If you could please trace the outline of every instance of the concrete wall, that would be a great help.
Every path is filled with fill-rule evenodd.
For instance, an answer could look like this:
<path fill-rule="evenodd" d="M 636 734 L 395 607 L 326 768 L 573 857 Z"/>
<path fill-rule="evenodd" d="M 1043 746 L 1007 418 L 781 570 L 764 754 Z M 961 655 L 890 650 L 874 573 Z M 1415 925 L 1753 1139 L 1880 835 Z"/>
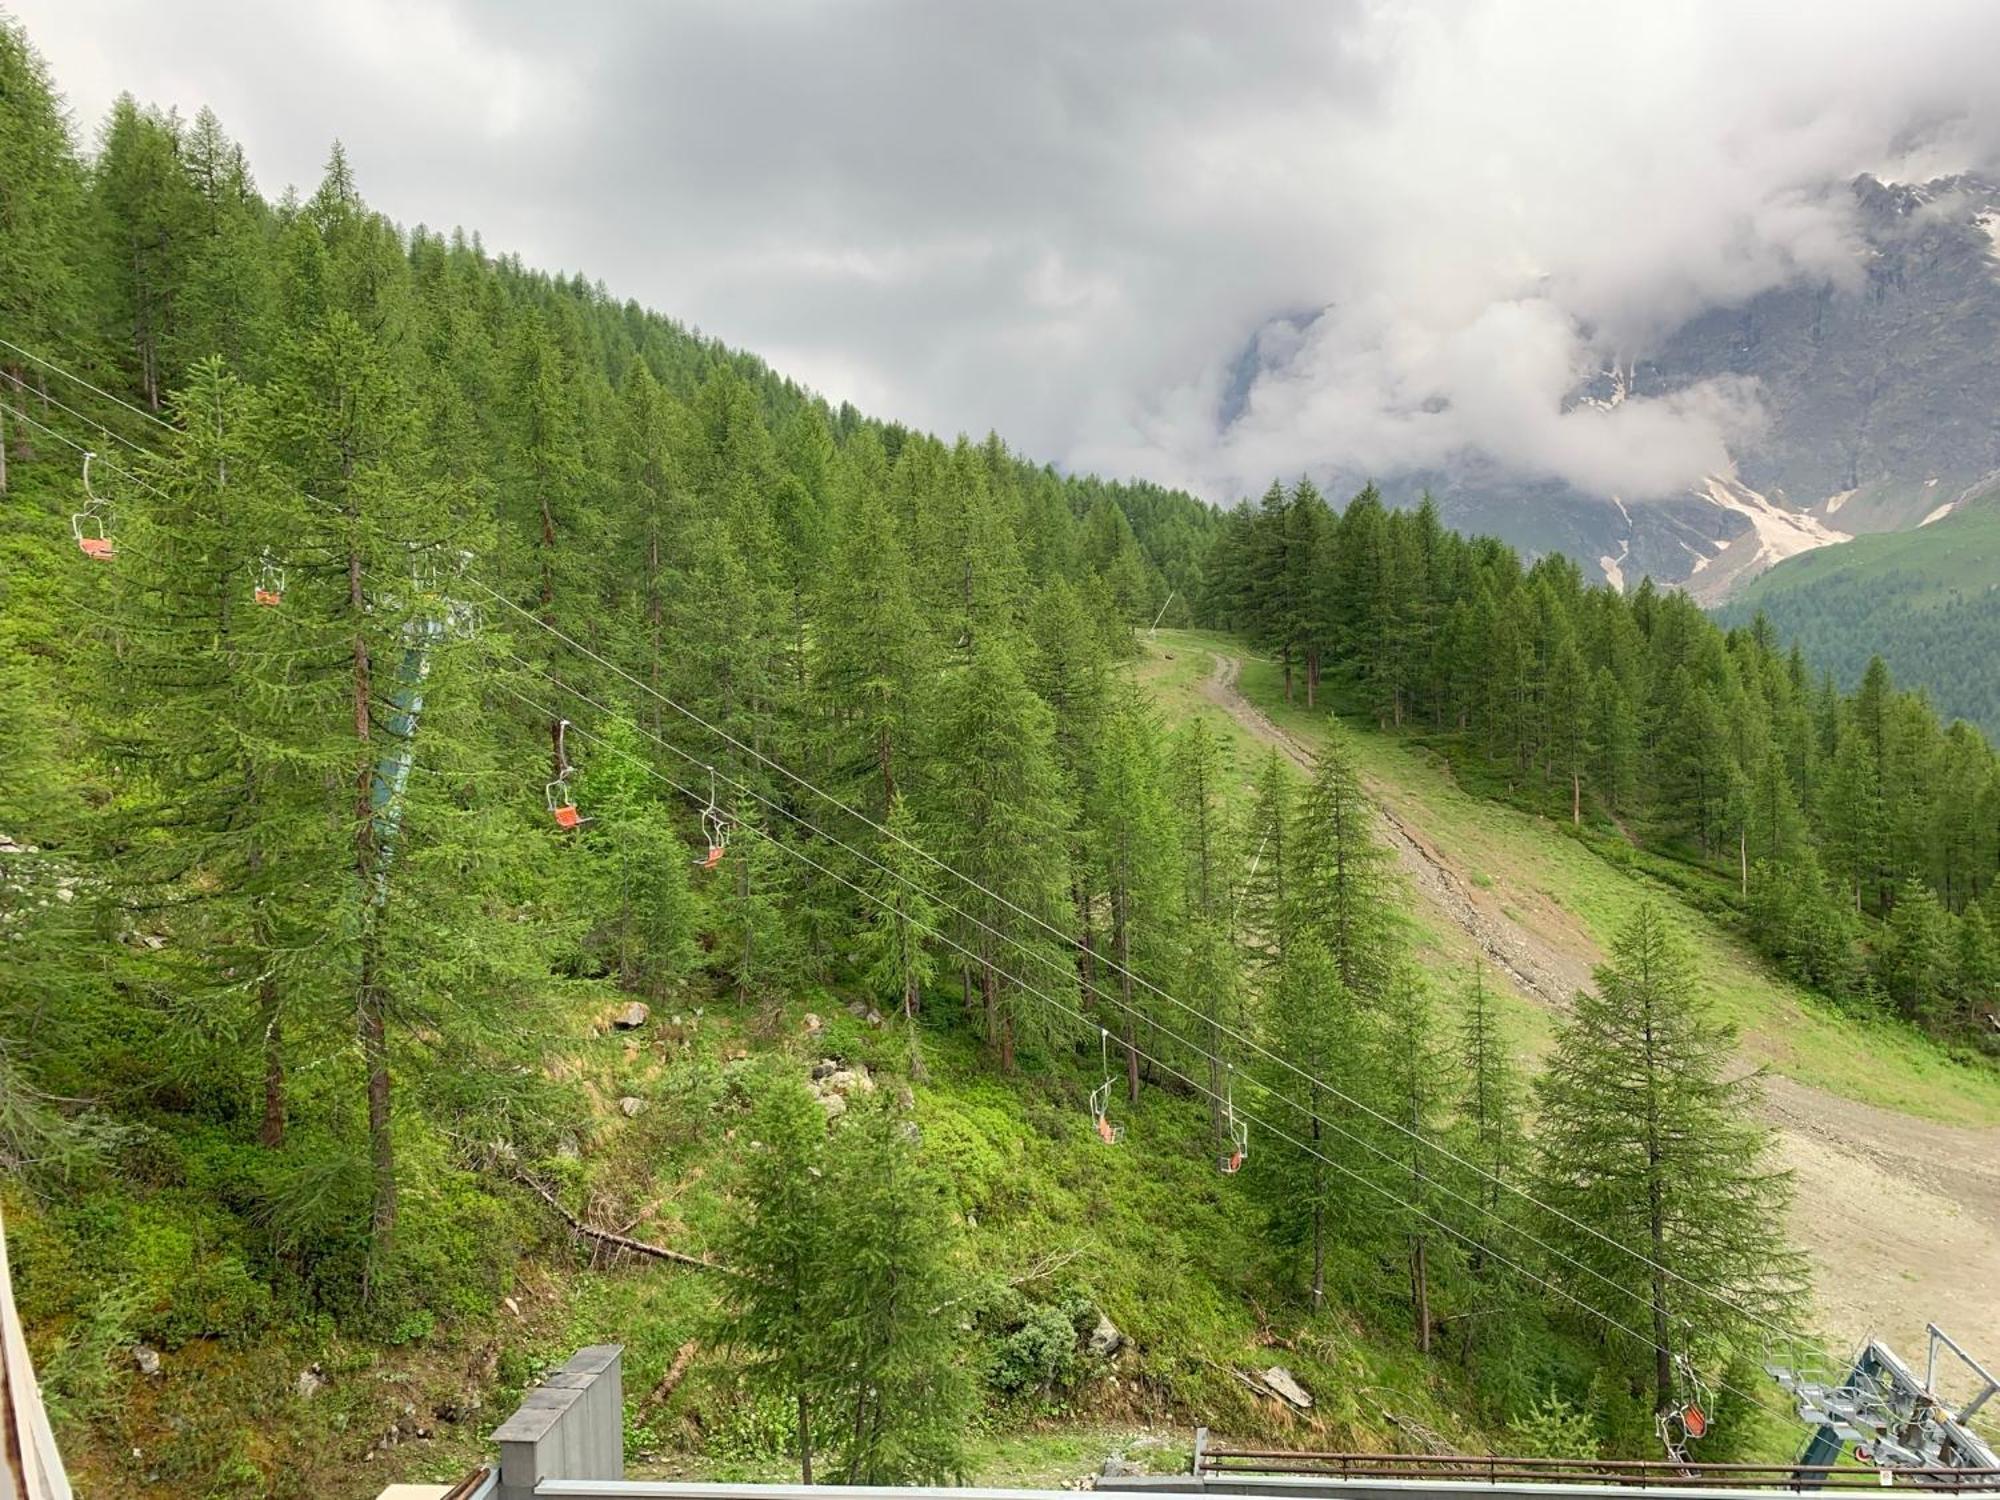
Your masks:
<path fill-rule="evenodd" d="M 543 1479 L 586 1480 L 618 1480 L 623 1478 L 623 1440 L 622 1345 L 602 1345 L 583 1348 L 541 1386 L 527 1393 L 520 1407 L 492 1435 L 499 1450 L 498 1500 L 531 1500 Z"/>

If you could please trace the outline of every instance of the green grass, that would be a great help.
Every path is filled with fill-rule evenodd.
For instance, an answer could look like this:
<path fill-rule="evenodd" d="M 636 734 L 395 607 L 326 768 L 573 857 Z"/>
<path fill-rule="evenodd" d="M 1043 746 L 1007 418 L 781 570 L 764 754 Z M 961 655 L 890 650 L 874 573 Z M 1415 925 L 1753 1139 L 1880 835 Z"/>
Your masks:
<path fill-rule="evenodd" d="M 1742 624 L 1764 610 L 1782 641 L 1798 641 L 1816 668 L 1830 669 L 1846 687 L 1857 683 L 1870 657 L 1880 653 L 1899 685 L 1924 688 L 1944 718 L 1961 717 L 1983 727 L 1989 736 L 2000 734 L 2000 487 L 1995 487 L 1935 523 L 1912 530 L 1866 536 L 1791 558 L 1748 584 L 1716 614 L 1727 624 Z"/>
<path fill-rule="evenodd" d="M 1786 560 L 1743 587 L 1732 603 L 1731 614 L 1754 608 L 1794 589 L 1837 581 L 1850 588 L 1866 588 L 1901 574 L 1910 581 L 1904 597 L 1915 604 L 1939 604 L 1953 597 L 1987 593 L 2000 581 L 2000 494 L 1989 491 L 1931 525 L 1900 531 L 1860 536 L 1838 546 L 1821 548 Z"/>
<path fill-rule="evenodd" d="M 1349 720 L 1362 769 L 1399 814 L 1422 831 L 1459 870 L 1479 873 L 1507 908 L 1535 913 L 1544 930 L 1569 931 L 1583 952 L 1599 956 L 1642 899 L 1661 901 L 1701 957 L 1703 985 L 1718 1015 L 1740 1030 L 1746 1055 L 1791 1078 L 1856 1100 L 1958 1124 L 2000 1124 L 2000 1075 L 1990 1068 L 1956 1062 L 1939 1047 L 1904 1026 L 1852 1017 L 1775 973 L 1722 921 L 1696 907 L 1683 890 L 1649 871 L 1661 866 L 1698 891 L 1704 878 L 1643 857 L 1614 860 L 1571 832 L 1566 822 L 1535 815 L 1461 786 L 1442 757 L 1418 741 Z M 1323 733 L 1326 713 L 1284 703 L 1276 665 L 1253 658 L 1230 638 L 1162 631 L 1154 649 L 1176 653 L 1159 680 L 1162 691 L 1192 700 L 1182 711 L 1201 711 L 1198 686 L 1218 648 L 1244 657 L 1240 689 L 1282 727 L 1310 745 Z M 1461 962 L 1466 945 L 1419 922 L 1420 952 Z M 1546 1012 L 1519 1019 L 1532 1035 L 1547 1030 Z"/>
<path fill-rule="evenodd" d="M 1000 1356 L 1002 1330 L 981 1313 L 990 1306 L 1102 1309 L 1133 1345 L 1110 1364 L 1076 1353 L 1046 1385 L 990 1394 L 969 1442 L 972 1471 L 987 1482 L 1055 1482 L 1093 1472 L 1113 1452 L 1157 1470 L 1182 1466 L 1193 1420 L 1251 1439 L 1285 1440 L 1290 1421 L 1250 1398 L 1228 1371 L 1282 1362 L 1323 1399 L 1312 1442 L 1384 1448 L 1396 1438 L 1382 1410 L 1409 1416 L 1470 1449 L 1490 1443 L 1457 1369 L 1414 1353 L 1397 1298 L 1312 1319 L 1286 1290 L 1244 1181 L 1216 1173 L 1205 1106 L 1157 1086 L 1116 1111 L 1128 1134 L 1116 1149 L 1097 1141 L 1083 1105 L 1098 1066 L 1095 1048 L 1022 1049 L 1019 1076 L 999 1078 L 950 991 L 933 996 L 925 1043 L 928 1079 L 913 1089 L 914 1119 L 951 1182 L 964 1273 L 988 1291 L 968 1298 L 969 1357 L 984 1374 Z M 545 1207 L 494 1180 L 484 1188 L 515 1222 L 526 1252 L 504 1283 L 512 1304 L 437 1315 L 436 1326 L 406 1344 L 382 1344 L 305 1322 L 246 1345 L 203 1336 L 166 1351 L 162 1375 L 149 1382 L 134 1371 L 125 1339 L 109 1350 L 106 1420 L 66 1423 L 60 1439 L 86 1491 L 123 1492 L 160 1473 L 160 1494 L 372 1496 L 386 1482 L 453 1479 L 485 1455 L 491 1430 L 533 1385 L 585 1343 L 623 1343 L 631 1472 L 686 1477 L 775 1480 L 794 1473 L 777 1424 L 743 1402 L 731 1355 L 703 1347 L 668 1400 L 646 1401 L 683 1346 L 711 1327 L 725 1282 L 701 1272 L 638 1259 L 596 1263 Z M 650 1026 L 632 1035 L 590 1030 L 595 998 L 575 1008 L 576 1033 L 554 1049 L 548 1069 L 576 1090 L 580 1160 L 540 1164 L 592 1221 L 695 1254 L 715 1244 L 729 1206 L 749 1099 L 779 1073 L 806 1074 L 821 1056 L 868 1066 L 882 1089 L 902 1088 L 907 1058 L 901 1036 L 851 1017 L 840 996 L 807 986 L 777 1005 L 656 1004 Z M 58 1268 L 34 1247 L 51 1222 L 25 1205 L 9 1205 L 33 1307 Z M 309 1402 L 292 1394 L 298 1371 L 317 1363 L 329 1381 Z M 1055 1258 L 1059 1265 L 1008 1293 L 996 1288 Z M 627 1120 L 614 1102 L 630 1093 L 651 1107 Z M 426 1429 L 384 1448 L 382 1435 L 397 1424 Z M 53 1324 L 35 1330 L 40 1349 L 62 1330 Z"/>

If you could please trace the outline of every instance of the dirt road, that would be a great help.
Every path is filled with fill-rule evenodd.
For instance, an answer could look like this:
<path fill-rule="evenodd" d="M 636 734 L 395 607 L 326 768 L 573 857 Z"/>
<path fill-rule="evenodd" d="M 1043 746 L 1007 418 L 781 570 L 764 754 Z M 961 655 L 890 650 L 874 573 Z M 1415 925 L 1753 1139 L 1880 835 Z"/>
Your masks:
<path fill-rule="evenodd" d="M 1550 1007 L 1563 1008 L 1578 988 L 1587 984 L 1598 955 L 1578 946 L 1588 942 L 1577 929 L 1564 942 L 1537 928 L 1539 924 L 1505 914 L 1495 899 L 1473 886 L 1397 808 L 1384 787 L 1370 781 L 1384 837 L 1394 851 L 1403 870 L 1422 898 L 1511 978 L 1522 992 Z M 1311 751 L 1245 699 L 1237 686 L 1241 663 L 1237 658 L 1217 653 L 1203 695 L 1261 741 L 1277 747 L 1305 771 L 1312 769 Z"/>
<path fill-rule="evenodd" d="M 1871 1106 L 1767 1073 L 1764 1114 L 1776 1133 L 1778 1158 L 1795 1173 L 1797 1193 L 1788 1229 L 1813 1264 L 1817 1322 L 1841 1346 L 1878 1333 L 1920 1361 L 1927 1322 L 1937 1321 L 1991 1361 L 2000 1360 L 2000 1128 L 1962 1128 Z M 1385 835 L 1420 900 L 1442 924 L 1465 935 L 1529 1000 L 1546 1007 L 1564 1009 L 1603 956 L 1577 921 L 1550 903 L 1522 912 L 1502 908 L 1400 811 L 1390 790 L 1371 783 Z M 1251 734 L 1309 769 L 1312 752 L 1240 694 L 1238 659 L 1217 652 L 1203 695 Z"/>

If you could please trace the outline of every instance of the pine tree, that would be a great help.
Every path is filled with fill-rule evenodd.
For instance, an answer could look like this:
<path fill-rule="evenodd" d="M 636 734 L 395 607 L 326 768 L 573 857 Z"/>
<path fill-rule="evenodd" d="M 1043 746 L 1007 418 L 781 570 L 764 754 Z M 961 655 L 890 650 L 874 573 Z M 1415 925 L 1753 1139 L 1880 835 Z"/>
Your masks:
<path fill-rule="evenodd" d="M 1213 923 L 1226 919 L 1232 903 L 1235 871 L 1245 861 L 1227 824 L 1222 785 L 1225 774 L 1222 747 L 1204 719 L 1196 718 L 1174 736 L 1169 758 L 1168 777 L 1174 817 L 1182 841 L 1181 908 L 1185 920 Z"/>
<path fill-rule="evenodd" d="M 969 665 L 948 690 L 922 786 L 922 821 L 941 830 L 939 858 L 978 887 L 961 902 L 955 941 L 974 954 L 984 1028 L 1003 1071 L 1011 1072 L 1022 1032 L 1053 1039 L 1065 1029 L 1058 1013 L 1027 990 L 1074 996 L 1074 984 L 1063 982 L 1067 961 L 1049 935 L 1065 920 L 1070 878 L 1063 836 L 1071 816 L 1054 755 L 1054 725 L 1048 710 L 1028 686 L 1005 634 L 984 630 L 973 640 Z"/>
<path fill-rule="evenodd" d="M 921 856 L 922 834 L 909 803 L 900 793 L 890 802 L 884 835 L 876 843 L 875 863 L 864 876 L 869 908 L 858 959 L 868 987 L 900 1010 L 907 1030 L 913 1076 L 923 1076 L 918 1046 L 917 1019 L 924 989 L 935 979 L 936 961 L 929 945 L 932 934 L 940 930 L 941 914 L 931 891 L 936 870 Z"/>
<path fill-rule="evenodd" d="M 1592 990 L 1579 995 L 1538 1085 L 1538 1197 L 1548 1208 L 1536 1231 L 1564 1257 L 1548 1265 L 1549 1278 L 1567 1297 L 1633 1332 L 1604 1334 L 1612 1358 L 1638 1388 L 1649 1378 L 1655 1411 L 1667 1411 L 1677 1400 L 1676 1357 L 1745 1347 L 1759 1322 L 1782 1322 L 1797 1308 L 1804 1281 L 1802 1260 L 1784 1246 L 1781 1227 L 1790 1177 L 1767 1166 L 1770 1143 L 1750 1104 L 1755 1078 L 1727 1078 L 1734 1036 L 1708 1019 L 1698 998 L 1692 956 L 1651 902 L 1642 905 L 1618 936 Z"/>
<path fill-rule="evenodd" d="M 1447 1047 L 1436 1026 L 1435 1010 L 1427 983 L 1412 965 L 1400 964 L 1393 970 L 1379 1025 L 1382 1059 L 1380 1084 L 1388 1118 L 1401 1127 L 1390 1140 L 1398 1167 L 1389 1180 L 1396 1199 L 1389 1215 L 1397 1221 L 1405 1246 L 1412 1317 L 1418 1350 L 1430 1353 L 1435 1324 L 1434 1291 L 1445 1259 L 1456 1259 L 1450 1238 L 1439 1241 L 1438 1221 L 1448 1222 L 1441 1183 L 1446 1163 L 1431 1144 L 1449 1108 Z"/>
<path fill-rule="evenodd" d="M 1030 682 L 1053 716 L 1055 753 L 1067 798 L 1079 808 L 1091 805 L 1100 739 L 1109 702 L 1108 654 L 1086 611 L 1084 598 L 1059 575 L 1046 583 L 1034 601 L 1028 624 L 1032 647 L 1024 665 Z M 1071 900 L 1079 942 L 1077 965 L 1080 980 L 1087 990 L 1097 985 L 1101 935 L 1097 929 L 1099 892 L 1092 888 L 1087 826 L 1079 818 L 1070 831 Z"/>
<path fill-rule="evenodd" d="M 915 606 L 911 579 L 899 536 L 886 506 L 871 492 L 857 498 L 855 516 L 836 550 L 822 629 L 821 689 L 832 719 L 833 760 L 842 785 L 856 785 L 864 809 L 880 819 L 898 795 L 899 763 L 915 753 L 910 743 L 925 711 L 925 673 L 934 649 Z"/>
<path fill-rule="evenodd" d="M 667 629 L 671 599 L 685 590 L 688 542 L 697 520 L 688 472 L 696 439 L 691 414 L 662 387 L 642 359 L 633 358 L 620 391 L 623 408 L 623 519 L 618 552 L 636 561 L 636 575 L 631 580 L 634 597 L 626 612 L 644 622 L 642 632 L 623 646 L 628 666 L 658 694 L 663 686 L 663 665 L 668 654 Z M 656 696 L 645 705 L 649 727 L 657 737 L 664 729 L 664 707 Z"/>
<path fill-rule="evenodd" d="M 240 377 L 254 378 L 262 375 L 262 353 L 269 345 L 273 291 L 267 247 L 271 217 L 255 189 L 242 148 L 228 139 L 215 115 L 204 107 L 182 139 L 182 163 L 195 196 L 184 284 L 174 294 L 182 354 L 190 361 L 215 353 Z"/>
<path fill-rule="evenodd" d="M 1522 1085 L 1517 1067 L 1508 1053 L 1493 994 L 1486 986 L 1483 967 L 1475 961 L 1461 991 L 1457 1047 L 1461 1084 L 1448 1137 L 1454 1155 L 1468 1166 L 1444 1166 L 1460 1197 L 1475 1203 L 1481 1211 L 1471 1236 L 1475 1243 L 1466 1249 L 1466 1268 L 1478 1305 L 1466 1321 L 1460 1348 L 1468 1359 L 1482 1342 L 1487 1326 L 1484 1316 L 1507 1291 L 1508 1269 L 1485 1253 L 1484 1244 L 1519 1219 L 1519 1200 L 1503 1186 L 1517 1178 L 1528 1156 L 1522 1117 Z"/>
<path fill-rule="evenodd" d="M 1162 1020 L 1175 1029 L 1178 1018 L 1154 1016 L 1153 989 L 1140 992 L 1140 978 L 1164 989 L 1172 943 L 1173 915 L 1178 899 L 1175 877 L 1179 838 L 1174 826 L 1155 747 L 1160 737 L 1157 719 L 1129 687 L 1106 718 L 1084 814 L 1095 888 L 1102 892 L 1111 972 L 1107 985 L 1117 994 L 1116 1014 L 1101 1014 L 1099 1021 L 1122 1036 L 1126 1046 L 1128 1102 L 1137 1101 L 1140 1078 L 1141 1022 Z"/>
<path fill-rule="evenodd" d="M 814 1415 L 832 1390 L 841 1350 L 828 1316 L 828 1275 L 834 1271 L 835 1231 L 828 1216 L 826 1119 L 810 1092 L 790 1081 L 772 1086 L 745 1132 L 750 1142 L 738 1191 L 741 1209 L 722 1234 L 719 1247 L 723 1263 L 731 1267 L 732 1302 L 715 1331 L 716 1340 L 743 1355 L 742 1374 L 752 1393 L 780 1400 L 792 1407 L 801 1483 L 812 1484 L 815 1449 Z M 832 1421 L 845 1415 L 837 1406 L 827 1414 Z"/>
<path fill-rule="evenodd" d="M 1242 1021 L 1241 963 L 1233 927 L 1239 882 L 1247 853 L 1228 824 L 1220 790 L 1224 772 L 1220 745 L 1203 720 L 1197 719 L 1176 735 L 1170 757 L 1168 783 L 1174 824 L 1179 833 L 1181 861 L 1178 904 L 1180 988 L 1202 1017 L 1212 1133 L 1220 1144 L 1227 1133 L 1221 1105 L 1225 1033 Z"/>
<path fill-rule="evenodd" d="M 1912 878 L 1901 887 L 1889 915 L 1878 955 L 1878 982 L 1884 995 L 1907 1018 L 1923 1020 L 1939 1020 L 1952 970 L 1955 944 L 1951 918 L 1929 887 Z"/>
<path fill-rule="evenodd" d="M 1374 834 L 1374 809 L 1364 790 L 1351 746 L 1337 722 L 1330 722 L 1311 784 L 1299 801 L 1289 852 L 1287 936 L 1311 932 L 1331 959 L 1344 989 L 1364 1003 L 1383 997 L 1395 954 L 1385 891 L 1387 852 Z"/>
<path fill-rule="evenodd" d="M 1378 1161 L 1356 1142 L 1367 1138 L 1355 1101 L 1374 1106 L 1378 1093 L 1375 1040 L 1365 1008 L 1340 981 L 1338 965 L 1313 930 L 1302 930 L 1288 943 L 1265 1008 L 1264 1029 L 1272 1052 L 1292 1066 L 1267 1069 L 1264 1084 L 1270 1095 L 1268 1122 L 1284 1132 L 1252 1143 L 1253 1179 L 1267 1201 L 1271 1234 L 1278 1245 L 1304 1249 L 1306 1291 L 1315 1312 L 1324 1306 L 1328 1295 L 1328 1256 L 1337 1239 L 1371 1239 L 1364 1226 L 1379 1225 L 1381 1199 L 1368 1185 L 1379 1175 Z"/>
<path fill-rule="evenodd" d="M 1992 1014 L 2000 997 L 2000 944 L 1996 944 L 1992 927 L 1983 908 L 1973 904 L 1957 921 L 1955 933 L 1956 940 L 1952 963 L 1952 993 L 1958 1009 L 1957 1019 L 1960 1024 L 1974 1028 L 1987 1024 L 1986 1017 Z"/>
<path fill-rule="evenodd" d="M 194 188 L 181 162 L 181 122 L 156 110 L 142 110 L 128 93 L 117 99 L 104 131 L 93 182 L 99 220 L 113 244 L 101 260 L 111 271 L 109 291 L 116 321 L 115 336 L 128 358 L 136 386 L 151 409 L 161 408 L 170 382 L 178 378 L 184 354 L 178 323 L 177 291 L 186 274 L 195 239 L 199 210 Z"/>
<path fill-rule="evenodd" d="M 1568 785 L 1572 825 L 1581 824 L 1584 776 L 1589 763 L 1592 685 L 1572 632 L 1565 621 L 1550 654 L 1544 700 L 1545 727 L 1541 736 L 1550 769 Z"/>
<path fill-rule="evenodd" d="M 850 1111 L 836 1128 L 826 1197 L 829 1203 L 827 1265 L 818 1295 L 824 1300 L 831 1357 L 823 1403 L 826 1441 L 838 1454 L 839 1481 L 853 1486 L 963 1483 L 966 1466 L 964 1439 L 975 1408 L 974 1388 L 961 1359 L 958 1322 L 940 1314 L 954 1299 L 951 1232 L 944 1205 L 947 1183 L 921 1157 L 914 1124 L 885 1100 Z"/>
<path fill-rule="evenodd" d="M 259 1140 L 269 1149 L 283 1144 L 289 1106 L 285 1036 L 288 1018 L 309 1024 L 326 997 L 317 991 L 314 935 L 342 921 L 338 904 L 310 893 L 298 870 L 340 864 L 343 855 L 325 817 L 323 782 L 348 768 L 344 755 L 310 733 L 311 720 L 301 713 L 291 656 L 305 635 L 295 622 L 313 603 L 304 590 L 291 591 L 291 611 L 258 606 L 256 590 L 271 581 L 272 551 L 297 535 L 303 514 L 261 460 L 260 418 L 253 394 L 212 359 L 199 365 L 171 405 L 180 424 L 153 480 L 152 504 L 129 517 L 125 627 L 132 640 L 123 669 L 110 683 L 116 725 L 103 728 L 136 773 L 111 841 L 121 884 L 139 904 L 183 908 L 175 944 L 161 953 L 175 991 L 203 1015 L 194 1026 L 162 1028 L 177 1041 L 253 1029 L 260 1040 Z M 232 1021 L 236 1000 L 249 993 L 252 1013 Z"/>
<path fill-rule="evenodd" d="M 773 813 L 747 791 L 723 787 L 721 794 L 727 840 L 725 858 L 697 881 L 708 881 L 709 912 L 714 938 L 709 959 L 717 971 L 726 978 L 738 1002 L 776 992 L 801 974 L 803 957 L 798 901 L 800 864 L 781 847 Z"/>
<path fill-rule="evenodd" d="M 1866 736 L 1855 726 L 1843 726 L 1837 739 L 1823 802 L 1828 865 L 1844 886 L 1856 911 L 1861 909 L 1880 862 L 1881 827 L 1874 753 Z"/>
<path fill-rule="evenodd" d="M 485 752 L 469 716 L 470 640 L 441 651 L 447 604 L 435 590 L 436 560 L 475 551 L 483 538 L 464 516 L 462 492 L 423 463 L 416 445 L 420 427 L 402 334 L 410 311 L 396 232 L 361 204 L 343 155 L 336 149 L 321 188 L 288 227 L 282 302 L 291 329 L 275 359 L 269 399 L 272 447 L 307 503 L 284 555 L 312 561 L 318 584 L 296 600 L 301 658 L 319 664 L 313 681 L 301 684 L 323 752 L 345 763 L 330 784 L 345 788 L 328 812 L 347 844 L 344 910 L 314 958 L 345 975 L 364 1073 L 371 1181 L 370 1276 L 393 1262 L 398 1203 L 392 1084 L 392 1017 L 420 993 L 433 1009 L 449 995 L 479 1005 L 510 1003 L 512 987 L 487 982 L 484 963 L 512 958 L 516 943 L 460 873 L 495 829 L 492 812 L 457 805 L 446 769 L 456 766 L 477 785 Z M 427 948 L 446 912 L 495 938 L 470 965 L 429 966 Z M 432 768 L 420 779 L 410 773 L 420 756 Z"/>
<path fill-rule="evenodd" d="M 1632 807 L 1638 787 L 1639 729 L 1631 702 L 1608 667 L 1599 669 L 1592 690 L 1592 726 L 1590 740 L 1593 779 L 1606 805 L 1616 815 Z"/>
<path fill-rule="evenodd" d="M 1249 857 L 1242 885 L 1235 901 L 1235 926 L 1246 948 L 1249 966 L 1268 985 L 1273 971 L 1283 963 L 1293 912 L 1289 880 L 1296 794 L 1291 770 L 1275 748 L 1267 753 L 1257 779 L 1252 810 L 1244 835 Z"/>
<path fill-rule="evenodd" d="M 0 100 L 0 181 L 8 184 L 0 200 L 0 326 L 14 342 L 30 349 L 67 341 L 76 325 L 85 261 L 80 253 L 84 176 L 63 109 L 45 64 L 16 21 L 0 17 Z M 16 409 L 30 381 L 30 367 L 14 351 L 0 349 L 0 401 Z M 27 433 L 10 429 L 6 414 L 0 411 L 0 494 L 8 493 L 10 446 L 27 444 Z"/>
<path fill-rule="evenodd" d="M 616 975 L 622 987 L 660 996 L 693 968 L 696 960 L 696 905 L 688 879 L 693 856 L 674 831 L 668 812 L 655 793 L 660 784 L 646 774 L 640 736 L 631 721 L 620 715 L 598 727 L 599 744 L 578 784 L 577 798 L 591 818 L 575 848 L 588 873 L 581 883 L 597 922 L 586 946 Z"/>

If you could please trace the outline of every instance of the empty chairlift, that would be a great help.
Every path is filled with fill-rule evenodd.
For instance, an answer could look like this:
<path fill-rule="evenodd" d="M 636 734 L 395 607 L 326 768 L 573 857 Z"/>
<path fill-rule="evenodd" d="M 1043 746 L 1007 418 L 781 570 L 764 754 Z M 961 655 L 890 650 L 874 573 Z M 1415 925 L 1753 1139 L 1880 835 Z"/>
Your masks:
<path fill-rule="evenodd" d="M 107 529 L 108 508 L 103 500 L 95 495 L 91 487 L 90 470 L 96 454 L 86 450 L 83 459 L 82 483 L 86 498 L 85 508 L 71 516 L 72 533 L 83 555 L 94 560 L 112 560 L 116 549 Z"/>
<path fill-rule="evenodd" d="M 566 737 L 569 721 L 565 719 L 559 722 L 556 735 L 557 776 L 545 786 L 545 797 L 547 808 L 557 826 L 565 830 L 575 830 L 585 821 L 575 803 L 569 784 L 574 768 L 569 761 L 566 752 Z"/>

